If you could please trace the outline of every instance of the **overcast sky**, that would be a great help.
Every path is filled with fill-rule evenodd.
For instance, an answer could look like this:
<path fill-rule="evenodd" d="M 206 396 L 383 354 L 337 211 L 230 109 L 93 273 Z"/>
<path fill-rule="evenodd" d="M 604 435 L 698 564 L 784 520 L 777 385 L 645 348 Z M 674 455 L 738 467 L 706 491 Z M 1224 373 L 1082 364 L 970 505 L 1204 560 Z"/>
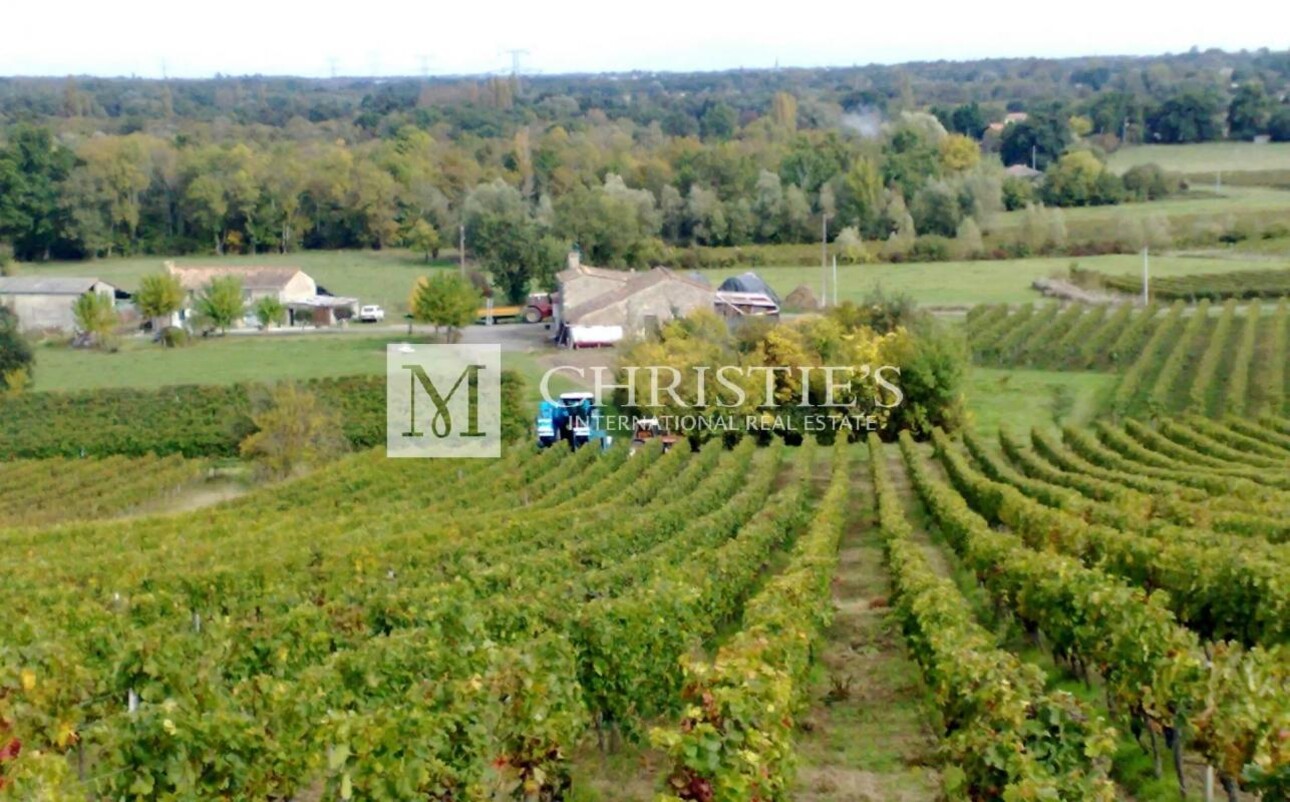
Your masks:
<path fill-rule="evenodd" d="M 1154 54 L 1198 48 L 1290 48 L 1290 3 L 1238 3 L 1234 6 L 1175 4 L 1165 14 L 1156 3 L 1102 0 L 1063 4 L 1015 0 L 949 1 L 820 0 L 814 3 L 659 0 L 631 4 L 619 2 L 506 2 L 366 0 L 329 11 L 328 4 L 257 0 L 222 0 L 216 3 L 165 0 L 10 0 L 2 4 L 1 75 L 60 75 L 71 74 L 210 77 L 216 73 L 327 76 L 333 67 L 341 75 L 417 75 L 425 68 L 430 74 L 484 73 L 510 67 L 509 49 L 523 49 L 522 70 L 543 73 L 649 70 L 701 70 L 787 66 L 827 66 L 995 56 L 1066 56 L 1088 54 Z"/>

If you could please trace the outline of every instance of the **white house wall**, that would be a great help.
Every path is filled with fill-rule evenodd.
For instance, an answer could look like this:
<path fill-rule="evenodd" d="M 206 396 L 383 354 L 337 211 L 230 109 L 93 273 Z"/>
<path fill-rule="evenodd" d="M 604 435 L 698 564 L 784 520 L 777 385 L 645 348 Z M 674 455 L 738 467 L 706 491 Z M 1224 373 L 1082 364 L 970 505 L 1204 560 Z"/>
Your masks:
<path fill-rule="evenodd" d="M 318 294 L 315 280 L 302 271 L 296 273 L 283 289 L 279 297 L 282 303 L 301 302 Z"/>
<path fill-rule="evenodd" d="M 16 293 L 0 295 L 0 302 L 18 316 L 20 330 L 25 332 L 54 330 L 71 333 L 75 328 L 74 304 L 79 296 L 65 293 L 53 294 L 39 294 Z M 114 288 L 104 283 L 94 285 L 93 291 L 102 295 L 114 296 Z"/>

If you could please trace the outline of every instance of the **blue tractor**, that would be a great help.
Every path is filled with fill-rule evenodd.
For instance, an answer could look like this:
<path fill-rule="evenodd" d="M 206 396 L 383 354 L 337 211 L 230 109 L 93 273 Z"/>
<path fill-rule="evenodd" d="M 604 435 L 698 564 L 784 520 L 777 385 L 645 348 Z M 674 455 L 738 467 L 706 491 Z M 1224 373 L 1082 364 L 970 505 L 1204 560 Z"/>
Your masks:
<path fill-rule="evenodd" d="M 614 438 L 606 432 L 603 409 L 594 403 L 594 395 L 589 392 L 571 392 L 562 394 L 557 402 L 540 402 L 536 423 L 538 444 L 540 448 L 545 448 L 560 442 L 567 442 L 570 448 L 575 450 L 593 441 L 598 441 L 602 450 L 609 448 Z"/>

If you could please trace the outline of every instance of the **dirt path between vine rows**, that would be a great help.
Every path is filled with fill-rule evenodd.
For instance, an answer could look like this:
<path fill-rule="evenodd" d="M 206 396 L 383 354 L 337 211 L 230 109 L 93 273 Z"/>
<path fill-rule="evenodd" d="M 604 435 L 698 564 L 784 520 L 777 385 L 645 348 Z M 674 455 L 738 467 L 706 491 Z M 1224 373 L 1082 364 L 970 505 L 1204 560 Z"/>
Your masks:
<path fill-rule="evenodd" d="M 850 524 L 842 539 L 838 571 L 833 586 L 835 617 L 822 652 L 812 693 L 812 710 L 802 723 L 804 731 L 797 744 L 800 765 L 794 799 L 800 802 L 915 802 L 940 798 L 940 777 L 934 766 L 935 739 L 931 726 L 931 707 L 917 668 L 904 650 L 902 636 L 887 614 L 886 601 L 890 587 L 874 517 L 872 487 L 865 461 L 857 456 Z"/>

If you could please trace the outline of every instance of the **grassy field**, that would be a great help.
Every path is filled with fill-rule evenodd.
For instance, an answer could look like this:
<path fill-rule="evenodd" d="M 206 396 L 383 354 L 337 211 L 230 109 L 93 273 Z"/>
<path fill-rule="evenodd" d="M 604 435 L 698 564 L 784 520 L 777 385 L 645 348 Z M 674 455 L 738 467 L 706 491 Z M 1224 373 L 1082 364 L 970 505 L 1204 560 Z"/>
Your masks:
<path fill-rule="evenodd" d="M 202 341 L 183 349 L 164 349 L 143 340 L 126 340 L 117 354 L 80 350 L 50 342 L 37 348 L 36 389 L 62 391 L 117 387 L 157 387 L 179 384 L 223 384 L 383 373 L 386 344 L 406 341 L 407 337 L 389 333 L 378 335 L 363 334 L 300 336 L 233 336 Z M 1115 377 L 1101 373 L 973 368 L 964 389 L 975 427 L 992 434 L 1001 424 L 1028 430 L 1031 426 L 1052 424 L 1057 420 L 1078 423 L 1087 421 L 1096 408 L 1099 393 L 1106 392 Z M 536 350 L 503 352 L 503 364 L 524 376 L 530 403 L 537 404 L 541 376 L 551 365 L 584 361 L 566 352 Z M 565 374 L 557 374 L 551 385 L 557 393 L 579 388 Z"/>
<path fill-rule="evenodd" d="M 384 372 L 385 344 L 407 338 L 355 335 L 246 337 L 234 336 L 200 341 L 187 348 L 165 349 L 147 341 L 130 339 L 122 343 L 119 353 L 74 349 L 59 343 L 46 343 L 36 349 L 36 390 L 72 390 L 115 387 L 155 387 L 179 384 L 225 384 L 246 381 L 266 381 L 352 375 Z"/>
<path fill-rule="evenodd" d="M 1028 432 L 1031 428 L 1070 424 L 1077 425 L 1089 422 L 1097 412 L 1103 398 L 1109 395 L 1118 377 L 1106 373 L 995 369 L 972 367 L 965 389 L 971 424 L 975 430 L 992 439 L 1001 427 L 1020 432 Z"/>
<path fill-rule="evenodd" d="M 386 345 L 408 341 L 408 337 L 387 332 L 379 335 L 347 334 L 272 336 L 232 336 L 199 341 L 187 348 L 165 349 L 144 340 L 126 340 L 117 353 L 73 349 L 63 344 L 47 343 L 36 349 L 36 389 L 60 391 L 124 387 L 149 388 L 181 384 L 224 384 L 384 373 Z M 537 354 L 503 351 L 503 366 L 523 374 L 530 399 L 535 403 L 539 397 L 539 382 L 547 367 Z M 578 388 L 563 374 L 553 377 L 552 386 L 558 393 Z"/>
<path fill-rule="evenodd" d="M 405 314 L 411 289 L 418 278 L 436 267 L 455 266 L 455 261 L 443 257 L 430 266 L 425 263 L 424 257 L 404 250 L 387 249 L 382 251 L 305 251 L 289 254 L 263 254 L 252 256 L 198 256 L 172 257 L 177 265 L 252 265 L 300 267 L 333 294 L 358 297 L 361 303 L 381 304 L 391 316 Z M 141 275 L 161 270 L 165 256 L 138 257 L 44 264 L 21 264 L 21 275 L 94 276 L 130 291 L 136 290 Z"/>
<path fill-rule="evenodd" d="M 1154 163 L 1167 170 L 1189 174 L 1240 171 L 1290 170 L 1290 143 L 1272 143 L 1259 145 L 1249 142 L 1213 142 L 1184 145 L 1149 145 L 1124 148 L 1109 155 L 1108 164 L 1115 171 L 1121 173 L 1136 165 Z"/>
<path fill-rule="evenodd" d="M 1177 236 L 1188 233 L 1186 227 L 1195 223 L 1222 222 L 1226 215 L 1244 216 L 1255 215 L 1264 216 L 1282 213 L 1290 214 L 1290 191 L 1266 187 L 1224 187 L 1220 193 L 1206 187 L 1202 190 L 1148 203 L 1127 203 L 1110 206 L 1076 207 L 1061 209 L 1070 239 L 1096 238 L 1098 226 L 1114 226 L 1117 220 L 1123 217 L 1140 219 L 1162 214 L 1168 218 Z M 1000 215 L 992 227 L 997 231 L 1007 231 L 1021 226 L 1025 212 L 1018 210 Z"/>
<path fill-rule="evenodd" d="M 1073 261 L 1082 267 L 1113 274 L 1139 273 L 1143 262 L 1138 254 L 1090 257 L 1059 257 L 1012 260 L 842 266 L 838 268 L 839 300 L 859 301 L 877 285 L 886 291 L 907 293 L 923 305 L 962 306 L 985 303 L 1016 303 L 1039 299 L 1039 294 L 1029 288 L 1033 279 L 1064 273 Z M 1151 257 L 1151 271 L 1156 277 L 1249 269 L 1249 263 L 1221 257 L 1169 256 Z M 818 267 L 764 267 L 754 270 L 784 296 L 801 283 L 819 295 L 822 274 Z M 706 271 L 714 284 L 745 271 L 739 268 Z"/>

